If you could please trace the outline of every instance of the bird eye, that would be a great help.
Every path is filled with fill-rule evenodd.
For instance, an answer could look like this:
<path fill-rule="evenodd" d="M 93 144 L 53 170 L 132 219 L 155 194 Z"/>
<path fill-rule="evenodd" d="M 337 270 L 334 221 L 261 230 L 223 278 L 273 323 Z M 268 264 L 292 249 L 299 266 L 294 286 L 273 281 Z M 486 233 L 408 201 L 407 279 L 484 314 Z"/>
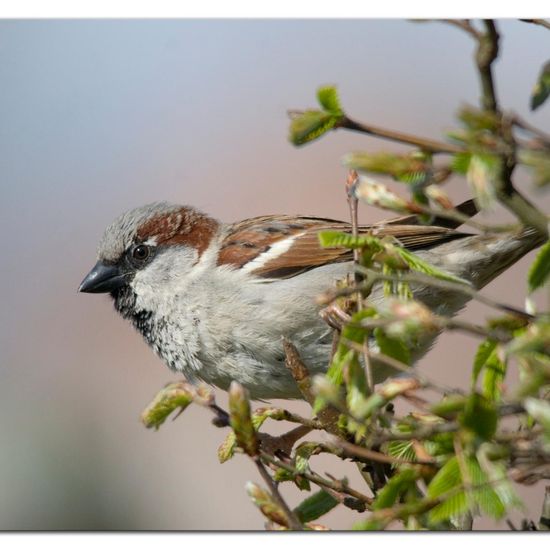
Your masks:
<path fill-rule="evenodd" d="M 132 254 L 133 259 L 138 260 L 136 261 L 142 262 L 148 259 L 150 255 L 150 249 L 147 245 L 143 244 L 140 244 L 133 249 Z"/>

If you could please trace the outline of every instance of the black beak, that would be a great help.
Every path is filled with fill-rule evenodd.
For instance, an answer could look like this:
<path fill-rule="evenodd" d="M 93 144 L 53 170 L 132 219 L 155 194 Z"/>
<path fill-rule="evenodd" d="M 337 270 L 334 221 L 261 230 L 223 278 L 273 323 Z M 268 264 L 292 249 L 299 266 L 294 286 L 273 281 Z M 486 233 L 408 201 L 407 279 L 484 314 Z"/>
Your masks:
<path fill-rule="evenodd" d="M 84 279 L 80 285 L 78 290 L 79 292 L 94 293 L 104 293 L 114 291 L 125 283 L 125 277 L 117 265 L 108 265 L 98 261 L 96 264 Z"/>

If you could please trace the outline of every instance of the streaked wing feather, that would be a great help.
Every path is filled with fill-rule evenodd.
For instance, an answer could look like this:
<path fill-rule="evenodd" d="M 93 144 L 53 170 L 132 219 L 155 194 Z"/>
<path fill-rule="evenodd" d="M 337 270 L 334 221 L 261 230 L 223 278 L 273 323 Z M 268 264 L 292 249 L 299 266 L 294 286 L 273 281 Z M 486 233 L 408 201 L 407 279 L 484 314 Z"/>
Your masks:
<path fill-rule="evenodd" d="M 218 265 L 227 265 L 239 269 L 245 269 L 258 277 L 275 279 L 288 278 L 320 266 L 352 260 L 352 251 L 341 248 L 324 248 L 319 244 L 318 233 L 325 230 L 351 232 L 350 223 L 335 220 L 310 217 L 278 216 L 263 216 L 239 222 L 230 227 L 220 249 Z M 391 220 L 377 224 L 359 226 L 360 234 L 369 232 L 381 238 L 389 234 L 399 240 L 403 246 L 411 250 L 433 246 L 450 240 L 464 237 L 469 235 L 444 227 L 396 224 Z"/>

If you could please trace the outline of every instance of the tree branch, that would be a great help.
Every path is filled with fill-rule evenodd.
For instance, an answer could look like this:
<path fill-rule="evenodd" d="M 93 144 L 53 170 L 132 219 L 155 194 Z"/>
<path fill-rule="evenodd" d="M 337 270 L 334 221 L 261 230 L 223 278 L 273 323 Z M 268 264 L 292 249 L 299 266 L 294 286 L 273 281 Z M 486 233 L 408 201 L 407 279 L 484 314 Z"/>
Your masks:
<path fill-rule="evenodd" d="M 334 128 L 342 128 L 363 133 L 368 135 L 399 142 L 418 147 L 428 152 L 434 153 L 440 153 L 453 154 L 463 152 L 463 149 L 455 145 L 426 138 L 386 129 L 372 125 L 357 122 L 344 115 Z"/>
<path fill-rule="evenodd" d="M 520 19 L 520 21 L 537 25 L 550 29 L 550 22 L 549 22 L 544 19 Z"/>

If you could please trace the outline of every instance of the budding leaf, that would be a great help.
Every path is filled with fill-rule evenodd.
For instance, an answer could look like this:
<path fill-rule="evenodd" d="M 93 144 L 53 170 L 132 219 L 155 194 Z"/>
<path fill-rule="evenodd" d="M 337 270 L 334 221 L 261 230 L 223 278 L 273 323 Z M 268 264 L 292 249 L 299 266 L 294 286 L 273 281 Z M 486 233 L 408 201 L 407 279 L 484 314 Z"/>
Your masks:
<path fill-rule="evenodd" d="M 550 60 L 543 67 L 540 73 L 537 81 L 532 91 L 530 109 L 534 110 L 541 106 L 546 100 L 550 94 Z"/>
<path fill-rule="evenodd" d="M 189 384 L 182 382 L 169 384 L 165 387 L 157 394 L 153 400 L 142 413 L 141 418 L 144 425 L 148 428 L 158 429 L 173 411 L 178 408 L 182 411 L 192 402 L 195 394 L 194 388 Z"/>
<path fill-rule="evenodd" d="M 234 431 L 237 444 L 243 449 L 245 453 L 251 456 L 256 456 L 258 449 L 258 443 L 255 430 L 252 422 L 249 399 L 247 390 L 235 381 L 230 384 L 229 393 L 229 401 L 230 423 Z"/>
<path fill-rule="evenodd" d="M 289 526 L 288 518 L 284 512 L 273 499 L 270 494 L 253 482 L 247 482 L 246 487 L 247 492 L 253 502 L 260 510 L 266 518 L 282 526 L 287 527 Z"/>
<path fill-rule="evenodd" d="M 496 201 L 496 193 L 494 183 L 500 162 L 496 157 L 485 154 L 474 154 L 471 158 L 466 176 L 468 182 L 473 193 L 476 204 L 480 209 L 489 209 L 493 207 Z"/>
<path fill-rule="evenodd" d="M 309 522 L 318 518 L 327 513 L 340 503 L 337 500 L 324 490 L 320 490 L 303 501 L 293 510 L 299 520 L 303 523 Z"/>
<path fill-rule="evenodd" d="M 320 245 L 326 248 L 348 248 L 352 249 L 371 248 L 375 251 L 379 251 L 383 249 L 383 245 L 379 239 L 370 235 L 363 234 L 363 235 L 354 236 L 350 234 L 337 231 L 320 231 L 318 234 Z"/>
<path fill-rule="evenodd" d="M 472 373 L 472 385 L 474 388 L 478 378 L 481 371 L 486 364 L 489 358 L 493 352 L 496 348 L 497 342 L 493 340 L 487 339 L 482 342 L 479 346 L 474 359 L 474 363 Z"/>
<path fill-rule="evenodd" d="M 380 328 L 376 328 L 373 332 L 381 353 L 397 360 L 407 365 L 411 365 L 411 354 L 409 349 L 403 341 L 404 340 L 398 338 L 389 336 Z"/>
<path fill-rule="evenodd" d="M 406 492 L 415 482 L 419 475 L 417 472 L 411 469 L 405 469 L 391 477 L 384 487 L 379 491 L 373 504 L 373 510 L 380 510 L 385 508 L 389 508 L 395 504 L 400 495 Z"/>
<path fill-rule="evenodd" d="M 331 113 L 315 110 L 308 110 L 294 117 L 291 122 L 289 139 L 293 144 L 298 146 L 308 143 L 317 139 L 334 127 L 340 118 Z"/>
<path fill-rule="evenodd" d="M 540 423 L 550 438 L 550 402 L 540 399 L 536 399 L 531 397 L 525 398 L 524 404 L 527 411 L 536 421 Z"/>
<path fill-rule="evenodd" d="M 469 285 L 471 284 L 469 282 L 461 278 L 450 274 L 441 270 L 426 262 L 419 257 L 403 247 L 397 247 L 399 255 L 406 261 L 410 268 L 417 271 L 436 278 L 439 279 Z"/>
<path fill-rule="evenodd" d="M 354 187 L 353 193 L 355 197 L 369 205 L 398 212 L 410 212 L 409 205 L 407 201 L 391 191 L 385 185 L 370 178 L 362 176 Z"/>
<path fill-rule="evenodd" d="M 451 169 L 456 173 L 464 175 L 468 173 L 470 162 L 472 157 L 471 153 L 467 152 L 463 152 L 457 153 L 453 156 L 451 163 Z"/>
<path fill-rule="evenodd" d="M 473 393 L 469 397 L 466 403 L 463 414 L 461 416 L 461 424 L 486 440 L 492 437 L 496 430 L 498 419 L 498 415 L 494 403 L 481 394 Z"/>
<path fill-rule="evenodd" d="M 349 168 L 362 172 L 368 172 L 378 174 L 388 175 L 399 181 L 417 185 L 420 183 L 424 183 L 431 168 L 429 161 L 430 159 L 418 154 L 402 155 L 382 152 L 378 153 L 357 152 L 346 155 L 343 159 L 343 164 Z"/>
<path fill-rule="evenodd" d="M 325 86 L 319 88 L 317 92 L 317 97 L 320 104 L 324 111 L 326 111 L 336 115 L 339 117 L 343 115 L 343 110 L 340 103 L 337 90 L 334 86 Z"/>
<path fill-rule="evenodd" d="M 532 292 L 545 284 L 550 276 L 550 241 L 548 241 L 538 252 L 533 263 L 529 269 L 528 278 L 528 284 L 529 292 Z"/>

